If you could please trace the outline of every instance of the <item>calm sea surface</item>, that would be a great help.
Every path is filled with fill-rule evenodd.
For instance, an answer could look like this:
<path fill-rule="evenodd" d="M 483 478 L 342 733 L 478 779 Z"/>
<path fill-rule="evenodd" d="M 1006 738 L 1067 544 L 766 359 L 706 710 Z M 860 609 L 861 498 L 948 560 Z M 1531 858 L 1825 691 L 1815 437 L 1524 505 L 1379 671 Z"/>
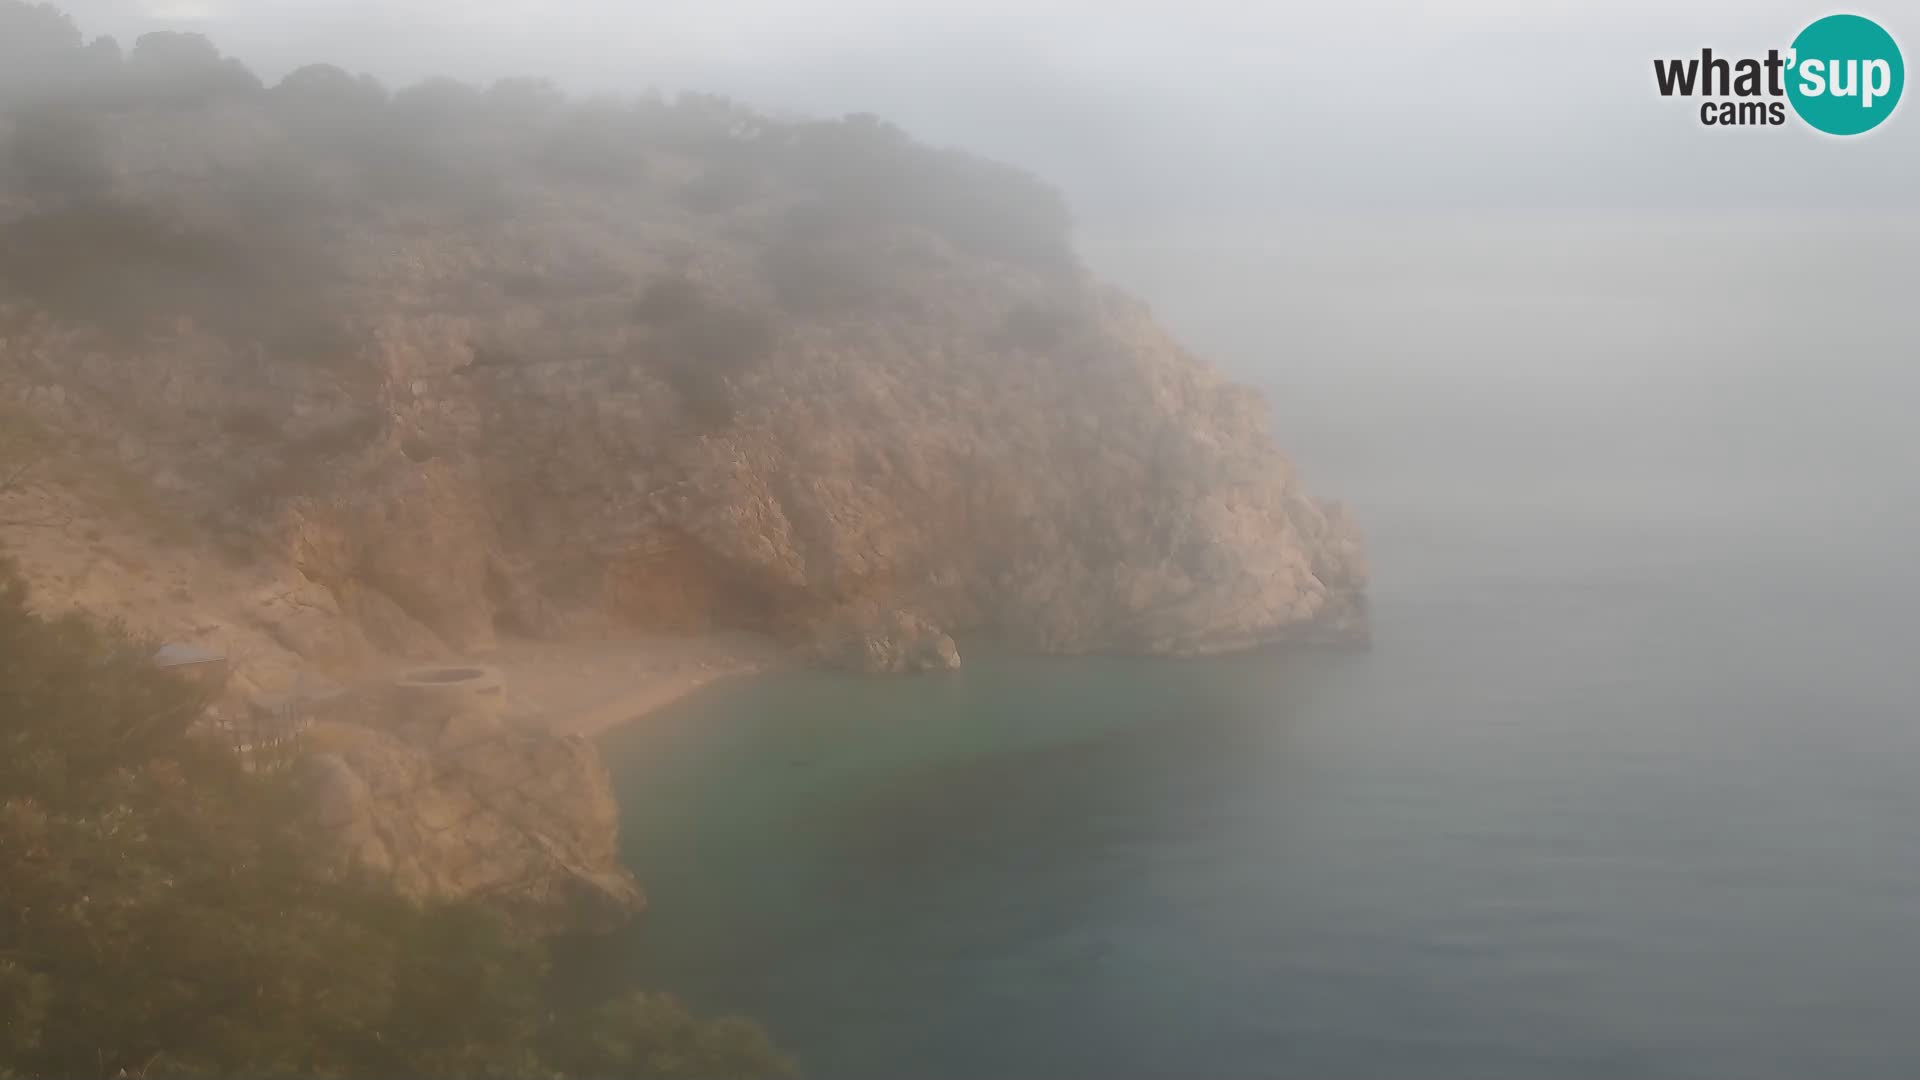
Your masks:
<path fill-rule="evenodd" d="M 1645 274 L 1615 230 L 1572 228 L 1543 266 L 1537 225 L 1496 229 L 1459 285 L 1457 236 L 1421 234 L 1398 291 L 1358 277 L 1293 299 L 1317 360 L 1295 382 L 1283 348 L 1264 358 L 1226 338 L 1211 345 L 1275 394 L 1280 429 L 1300 431 L 1309 481 L 1351 497 L 1374 542 L 1374 648 L 1175 661 L 1023 658 L 974 647 L 955 676 L 864 680 L 803 671 L 722 686 L 605 740 L 623 805 L 625 856 L 651 892 L 652 912 L 592 958 L 601 974 L 675 989 L 700 1006 L 760 1017 L 816 1077 L 1686 1077 L 1912 1076 L 1920 1066 L 1920 677 L 1913 379 L 1914 329 L 1873 298 L 1831 299 L 1821 311 L 1853 313 L 1822 332 L 1784 309 L 1791 282 L 1693 294 Z M 1324 353 L 1342 348 L 1369 379 L 1341 383 Z M 1492 356 L 1435 376 L 1420 356 Z M 1754 275 L 1746 257 L 1704 267 Z"/>

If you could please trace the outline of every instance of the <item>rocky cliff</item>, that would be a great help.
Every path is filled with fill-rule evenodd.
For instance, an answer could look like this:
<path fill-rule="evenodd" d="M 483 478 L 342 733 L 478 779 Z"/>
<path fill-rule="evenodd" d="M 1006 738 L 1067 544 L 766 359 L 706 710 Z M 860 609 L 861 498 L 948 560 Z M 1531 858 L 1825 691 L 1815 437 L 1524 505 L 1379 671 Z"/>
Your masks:
<path fill-rule="evenodd" d="M 987 634 L 1033 650 L 1197 653 L 1305 637 L 1354 637 L 1366 573 L 1356 526 L 1342 508 L 1307 495 L 1268 432 L 1265 403 L 1171 341 L 1143 305 L 1094 280 L 1073 260 L 1058 196 L 1013 170 L 920 145 L 872 118 L 783 122 L 713 99 L 570 104 L 539 83 L 504 83 L 484 92 L 441 82 L 394 93 L 328 68 L 305 69 L 271 90 L 237 77 L 210 47 L 128 60 L 71 101 L 18 103 L 0 121 L 0 399 L 10 426 L 60 450 L 32 497 L 69 524 L 38 567 L 38 591 L 132 614 L 238 639 L 262 682 L 297 666 L 348 669 L 377 656 L 484 651 L 500 633 L 538 635 L 737 626 L 771 629 L 827 661 L 874 670 L 955 664 L 951 635 Z M 135 557 L 108 555 L 164 524 L 165 540 Z"/>
<path fill-rule="evenodd" d="M 516 926 L 537 934 L 612 930 L 644 906 L 641 892 L 616 852 L 618 812 L 605 766 L 585 738 L 509 729 L 494 710 L 474 708 L 473 687 L 501 691 L 496 677 L 482 668 L 429 669 L 380 692 L 353 695 L 353 705 L 306 729 L 296 778 L 310 803 L 312 822 L 339 865 L 371 873 L 409 897 L 475 899 L 508 914 Z"/>

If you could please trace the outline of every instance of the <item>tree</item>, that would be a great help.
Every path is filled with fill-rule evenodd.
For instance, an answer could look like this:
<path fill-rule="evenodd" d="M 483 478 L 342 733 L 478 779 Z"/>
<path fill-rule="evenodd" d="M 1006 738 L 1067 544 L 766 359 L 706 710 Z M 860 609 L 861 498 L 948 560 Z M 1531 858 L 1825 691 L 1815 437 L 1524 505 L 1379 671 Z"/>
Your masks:
<path fill-rule="evenodd" d="M 71 19 L 50 5 L 24 3 L 19 0 L 0 0 L 0 104 L 12 99 L 40 97 L 66 88 L 72 80 L 72 70 L 81 54 L 82 35 Z"/>
<path fill-rule="evenodd" d="M 275 102 L 318 111 L 338 113 L 369 113 L 387 104 L 388 94 L 378 81 L 367 75 L 356 77 L 332 64 L 309 64 L 290 73 L 270 91 Z"/>
<path fill-rule="evenodd" d="M 470 118 L 478 113 L 483 94 L 472 86 L 450 78 L 436 77 L 398 90 L 391 99 L 394 112 L 408 126 L 418 129 L 432 129 Z"/>
<path fill-rule="evenodd" d="M 83 202 L 102 198 L 111 190 L 116 176 L 98 125 L 92 116 L 80 108 L 65 105 L 45 104 L 21 110 L 16 115 L 13 134 L 4 145 L 4 162 L 26 192 L 37 199 Z"/>
<path fill-rule="evenodd" d="M 19 62 L 38 57 L 64 57 L 67 53 L 80 48 L 83 42 L 82 34 L 71 18 L 48 3 L 27 3 L 22 0 L 0 0 L 0 62 Z"/>
<path fill-rule="evenodd" d="M 137 38 L 127 64 L 136 86 L 148 99 L 178 105 L 198 105 L 219 97 L 257 93 L 263 88 L 259 79 L 234 58 L 222 58 L 216 46 L 202 34 L 158 30 Z"/>
<path fill-rule="evenodd" d="M 781 149 L 786 174 L 817 190 L 821 203 L 835 207 L 849 224 L 859 226 L 902 224 L 928 229 L 971 254 L 1042 270 L 1062 270 L 1072 266 L 1070 211 L 1062 194 L 1018 169 L 957 151 L 935 149 L 913 142 L 899 129 L 862 114 L 836 121 L 801 124 Z"/>

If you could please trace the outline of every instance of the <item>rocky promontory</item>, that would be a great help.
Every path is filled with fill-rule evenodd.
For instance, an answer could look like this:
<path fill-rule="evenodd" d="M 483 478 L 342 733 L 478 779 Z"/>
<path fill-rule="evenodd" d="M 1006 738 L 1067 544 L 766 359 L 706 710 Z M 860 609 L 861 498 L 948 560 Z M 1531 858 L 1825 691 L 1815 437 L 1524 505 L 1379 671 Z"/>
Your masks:
<path fill-rule="evenodd" d="M 173 550 L 220 554 L 179 607 L 249 643 L 255 664 L 350 669 L 370 658 L 483 652 L 499 637 L 749 627 L 784 635 L 809 656 L 868 670 L 950 666 L 952 635 L 985 634 L 1034 651 L 1195 653 L 1352 632 L 1366 573 L 1357 529 L 1342 508 L 1307 495 L 1269 433 L 1265 403 L 1171 341 L 1142 304 L 1093 279 L 1072 257 L 1065 209 L 1054 192 L 1012 169 L 920 145 L 874 119 L 777 121 L 717 99 L 570 104 L 541 84 L 427 84 L 393 94 L 325 67 L 302 70 L 275 88 L 192 81 L 187 59 L 179 96 L 12 111 L 0 123 L 0 389 L 7 411 L 113 479 L 79 521 L 114 515 L 110 530 L 160 531 L 128 507 L 161 511 Z M 77 591 L 42 579 L 43 596 Z"/>
<path fill-rule="evenodd" d="M 1075 258 L 1065 201 L 1019 170 L 917 142 L 876 118 L 778 119 L 716 97 L 575 102 L 540 80 L 506 80 L 484 89 L 438 79 L 396 91 L 321 64 L 268 87 L 195 34 L 85 43 L 65 19 L 12 5 L 19 26 L 0 42 L 0 535 L 46 608 L 81 608 L 225 658 L 237 701 L 277 693 L 316 673 L 367 686 L 398 663 L 485 655 L 501 644 L 755 630 L 811 661 L 865 671 L 951 670 L 969 634 L 1036 651 L 1189 654 L 1364 635 L 1365 557 L 1351 516 L 1306 492 L 1273 441 L 1266 403 L 1172 341 L 1143 304 L 1098 281 Z M 338 864 L 382 875 L 409 896 L 485 898 L 539 930 L 610 926 L 641 903 L 613 848 L 616 817 L 604 770 L 589 743 L 447 704 L 431 687 L 401 685 L 308 729 L 297 773 Z"/>

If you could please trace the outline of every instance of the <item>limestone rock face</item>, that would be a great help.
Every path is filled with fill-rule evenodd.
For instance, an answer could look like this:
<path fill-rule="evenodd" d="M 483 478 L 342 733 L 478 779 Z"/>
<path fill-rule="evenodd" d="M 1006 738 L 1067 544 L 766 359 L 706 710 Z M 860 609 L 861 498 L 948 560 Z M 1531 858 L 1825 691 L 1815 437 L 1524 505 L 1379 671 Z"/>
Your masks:
<path fill-rule="evenodd" d="M 874 673 L 955 670 L 961 666 L 961 657 L 952 638 L 922 616 L 902 609 L 884 609 L 872 601 L 849 603 L 814 624 L 808 646 L 809 656 L 822 663 L 858 672 Z"/>
<path fill-rule="evenodd" d="M 354 866 L 389 879 L 399 892 L 412 897 L 474 899 L 495 907 L 531 933 L 600 932 L 615 928 L 645 906 L 640 889 L 616 857 L 617 809 L 606 770 L 592 744 L 579 737 L 511 732 L 483 710 L 437 707 L 432 696 L 400 694 L 384 702 L 369 699 L 362 723 L 331 721 L 310 728 L 298 779 L 309 801 L 311 820 L 340 866 Z"/>
<path fill-rule="evenodd" d="M 0 404 L 58 432 L 184 521 L 199 543 L 244 551 L 246 571 L 197 573 L 192 585 L 229 636 L 250 635 L 246 663 L 349 668 L 375 655 L 441 656 L 485 648 L 497 635 L 748 626 L 779 631 L 826 661 L 868 671 L 950 667 L 953 634 L 979 634 L 1043 652 L 1193 653 L 1364 635 L 1365 556 L 1351 515 L 1306 493 L 1271 437 L 1264 401 L 1179 347 L 1140 305 L 1072 265 L 981 248 L 977 229 L 817 213 L 838 190 L 780 157 L 813 131 L 725 121 L 722 142 L 768 158 L 757 185 L 727 208 L 686 204 L 685 186 L 709 166 L 688 138 L 628 146 L 646 165 L 610 184 L 550 174 L 513 142 L 554 134 L 480 123 L 462 145 L 488 179 L 486 212 L 455 212 L 441 198 L 355 184 L 352 162 L 323 161 L 341 191 L 302 210 L 314 236 L 299 268 L 335 335 L 297 361 L 278 357 L 249 323 L 183 316 L 136 337 L 111 336 L 82 316 L 0 296 Z M 267 106 L 234 101 L 215 117 L 188 111 L 102 120 L 133 206 L 225 236 L 240 230 L 205 178 L 272 175 L 287 147 Z M 907 153 L 884 132 L 821 124 L 860 153 Z M 934 194 L 990 205 L 1002 192 L 949 177 Z M 241 602 L 262 581 L 277 582 L 301 607 Z M 87 594 L 108 597 L 135 587 L 117 578 Z M 115 521 L 105 542 L 143 527 Z"/>

